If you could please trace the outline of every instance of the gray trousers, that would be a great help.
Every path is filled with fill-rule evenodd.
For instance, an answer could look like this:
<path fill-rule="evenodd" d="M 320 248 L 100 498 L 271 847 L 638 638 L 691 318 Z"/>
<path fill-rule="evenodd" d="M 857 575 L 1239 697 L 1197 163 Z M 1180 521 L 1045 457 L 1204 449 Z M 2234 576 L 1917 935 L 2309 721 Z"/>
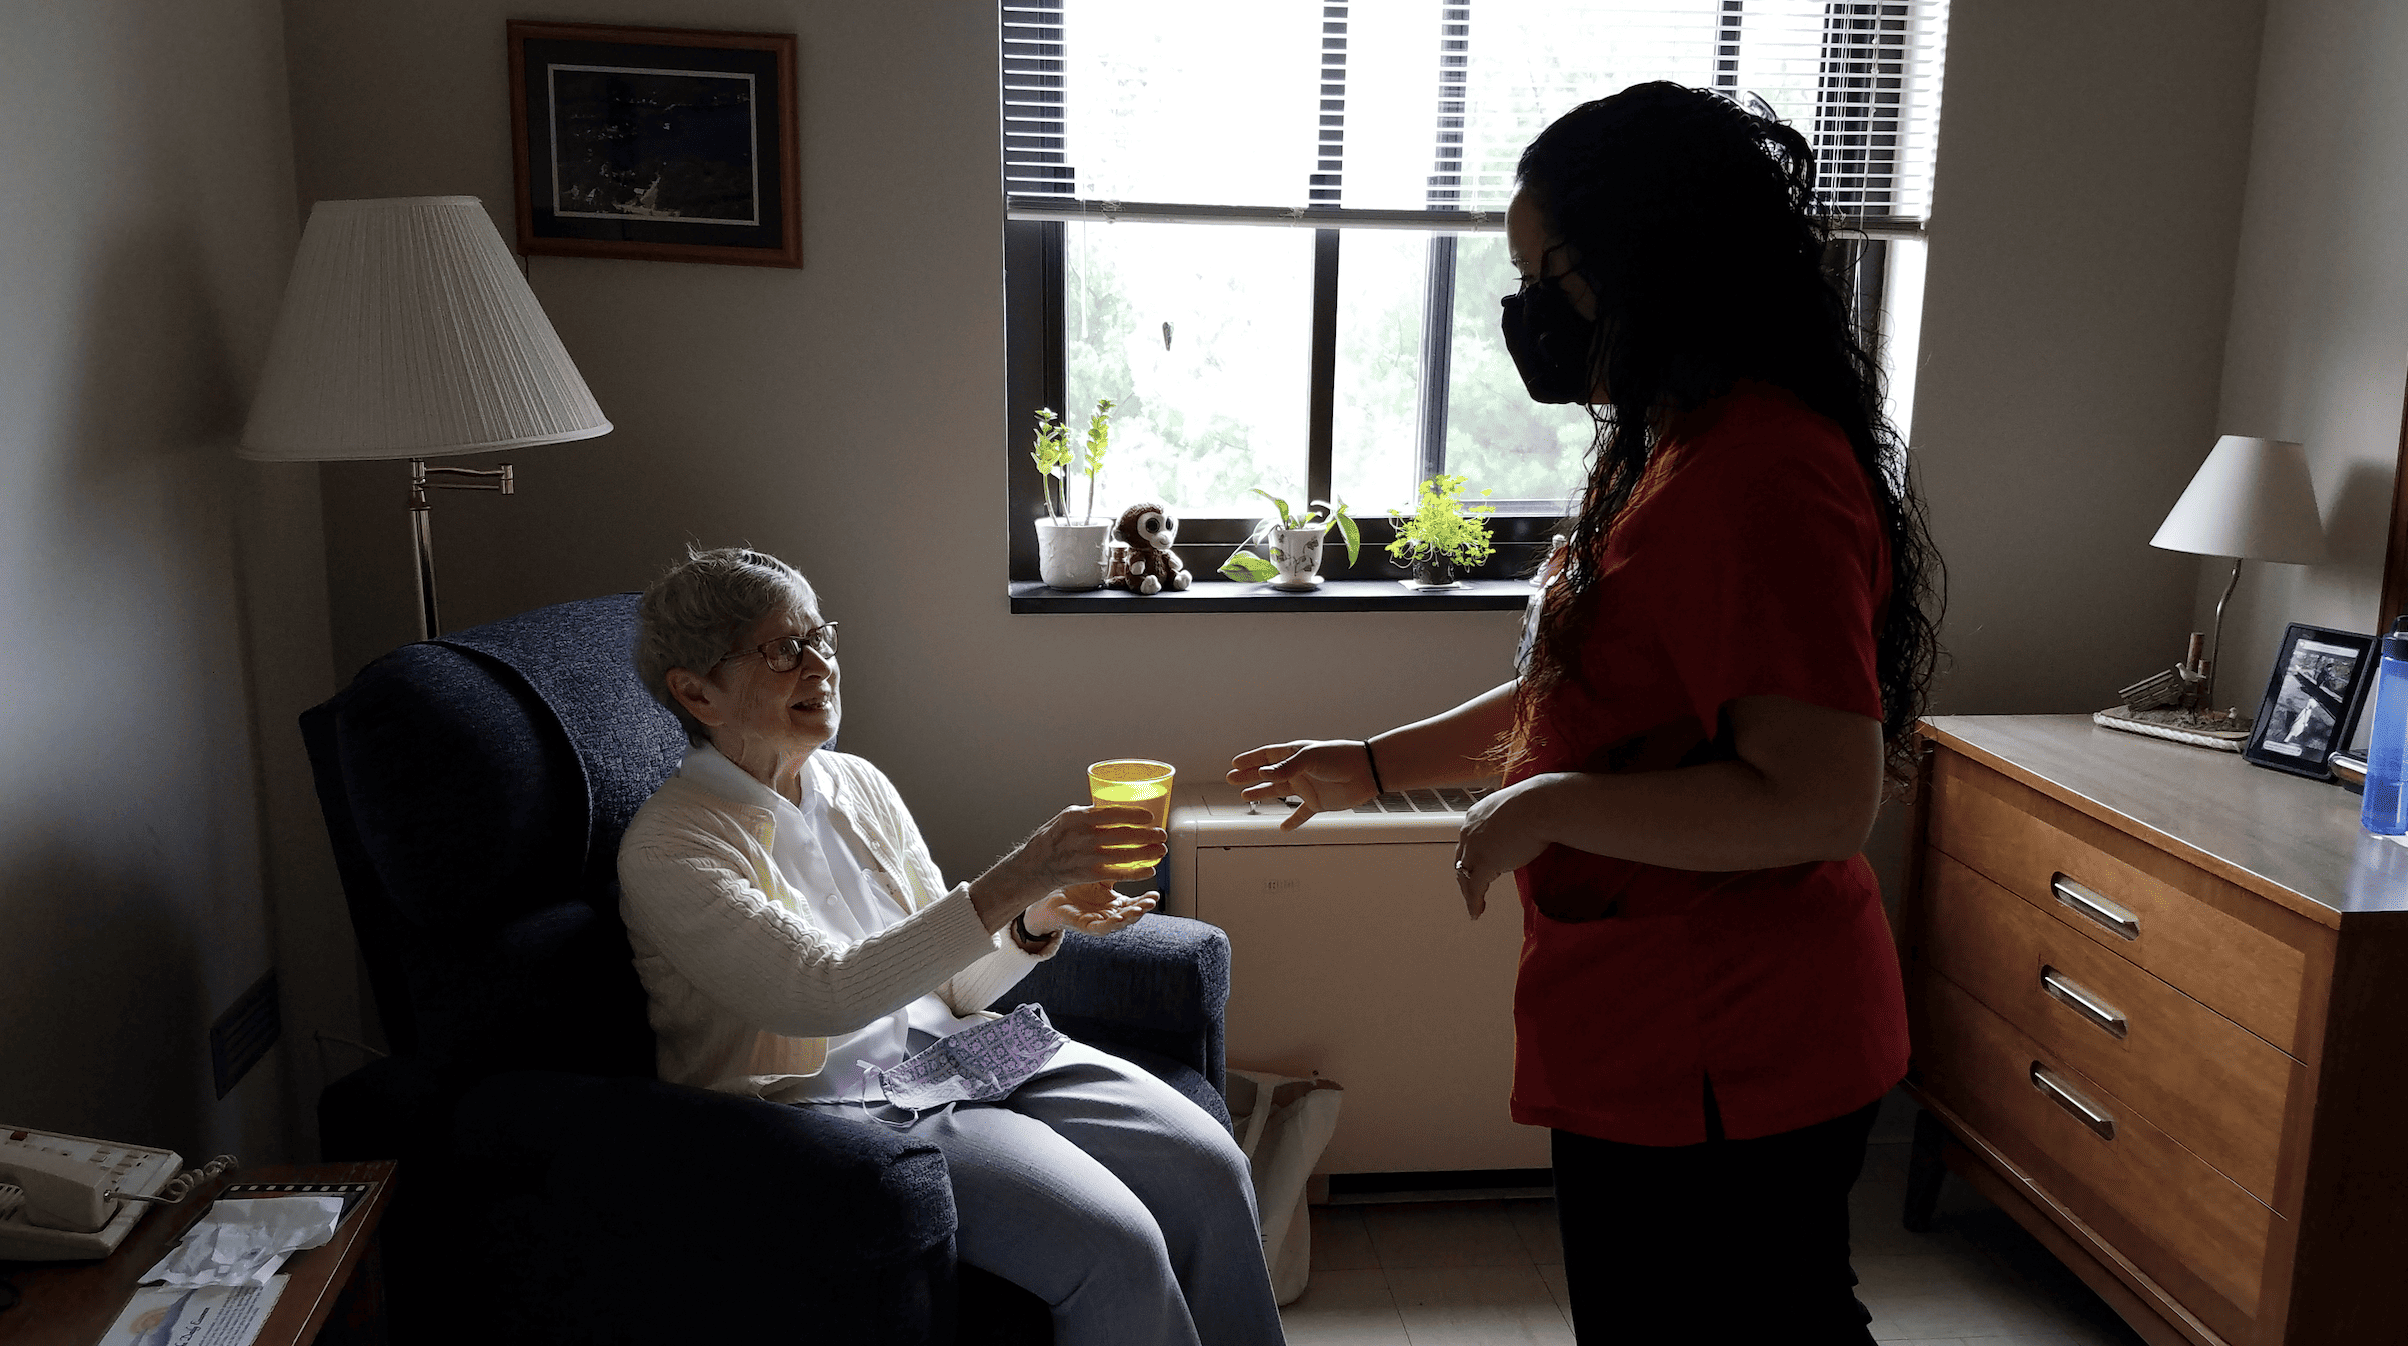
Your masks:
<path fill-rule="evenodd" d="M 1046 1067 L 1000 1102 L 958 1104 L 924 1114 L 898 1129 L 937 1145 L 945 1155 L 958 1214 L 958 1257 L 1024 1287 L 1051 1306 L 1057 1346 L 1270 1346 L 1285 1340 L 1262 1255 L 1249 1166 L 1225 1126 L 1143 1069 L 1075 1040 L 1066 1042 Z M 810 1104 L 874 1125 L 857 1104 Z M 911 1114 L 882 1105 L 873 1110 L 891 1125 Z M 934 1040 L 914 1031 L 912 1051 Z"/>

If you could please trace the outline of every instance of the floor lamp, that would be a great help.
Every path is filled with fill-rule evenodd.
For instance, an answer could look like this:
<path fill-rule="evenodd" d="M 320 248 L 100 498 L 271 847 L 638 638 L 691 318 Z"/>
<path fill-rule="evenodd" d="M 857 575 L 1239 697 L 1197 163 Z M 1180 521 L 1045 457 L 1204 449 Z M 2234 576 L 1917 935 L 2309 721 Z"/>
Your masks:
<path fill-rule="evenodd" d="M 611 430 L 478 198 L 455 196 L 318 202 L 305 228 L 239 453 L 248 459 L 285 461 L 410 460 L 410 511 L 422 640 L 439 634 L 428 492 L 438 489 L 514 491 L 511 465 L 488 470 L 426 466 L 429 458 L 592 438 Z"/>

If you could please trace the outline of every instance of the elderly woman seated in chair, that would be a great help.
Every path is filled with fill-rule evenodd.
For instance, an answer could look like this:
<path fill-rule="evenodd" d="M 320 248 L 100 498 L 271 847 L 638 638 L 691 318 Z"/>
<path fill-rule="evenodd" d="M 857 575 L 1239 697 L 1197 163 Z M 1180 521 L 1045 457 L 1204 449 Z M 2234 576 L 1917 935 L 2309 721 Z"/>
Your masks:
<path fill-rule="evenodd" d="M 657 1035 L 660 1078 L 906 1129 L 944 1152 L 957 1208 L 959 1257 L 1025 1287 L 1051 1306 L 1058 1343 L 1277 1343 L 1282 1335 L 1261 1253 L 1247 1163 L 1220 1122 L 1149 1073 L 1024 1016 L 1008 1024 L 983 1009 L 1055 950 L 1066 927 L 1104 934 L 1138 920 L 1154 899 L 1118 896 L 1109 881 L 1164 854 L 1164 835 L 1139 806 L 1068 807 L 975 880 L 948 888 L 893 784 L 866 760 L 829 749 L 842 713 L 835 627 L 798 571 L 756 550 L 694 552 L 644 593 L 636 658 L 644 683 L 680 717 L 692 744 L 681 765 L 634 817 L 619 854 L 623 915 Z M 905 1064 L 934 1047 L 931 1062 L 973 1061 L 971 1099 L 940 1103 L 924 1087 L 950 1076 Z M 998 1041 L 1023 1048 L 993 1077 Z"/>

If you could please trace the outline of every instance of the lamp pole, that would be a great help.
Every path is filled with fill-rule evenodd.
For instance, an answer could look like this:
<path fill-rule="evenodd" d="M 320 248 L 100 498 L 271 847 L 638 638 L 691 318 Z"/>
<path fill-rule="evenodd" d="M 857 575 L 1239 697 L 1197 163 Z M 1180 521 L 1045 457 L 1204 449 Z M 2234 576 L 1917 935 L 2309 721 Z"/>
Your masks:
<path fill-rule="evenodd" d="M 2214 710 L 2214 689 L 2220 645 L 2221 628 L 2227 603 L 2235 591 L 2245 558 L 2235 557 L 2231 574 L 2217 605 L 2212 637 L 2205 663 L 2205 685 L 2202 693 L 2201 710 Z"/>
<path fill-rule="evenodd" d="M 489 470 L 448 467 L 429 468 L 423 459 L 410 459 L 412 478 L 408 509 L 412 523 L 415 569 L 420 608 L 420 640 L 429 640 L 440 633 L 431 534 L 431 489 L 495 491 L 505 495 L 514 494 L 513 468 L 508 462 Z M 429 477 L 438 475 L 473 479 L 466 481 L 430 482 Z"/>

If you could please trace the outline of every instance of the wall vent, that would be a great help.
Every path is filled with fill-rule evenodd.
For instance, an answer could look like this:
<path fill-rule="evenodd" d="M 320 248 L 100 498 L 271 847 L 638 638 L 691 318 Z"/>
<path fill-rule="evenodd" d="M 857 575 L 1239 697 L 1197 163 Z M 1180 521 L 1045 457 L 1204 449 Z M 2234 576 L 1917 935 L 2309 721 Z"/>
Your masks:
<path fill-rule="evenodd" d="M 250 1070 L 277 1042 L 281 1033 L 280 1002 L 276 972 L 272 967 L 219 1016 L 210 1031 L 210 1047 L 217 1098 L 224 1099 Z"/>

